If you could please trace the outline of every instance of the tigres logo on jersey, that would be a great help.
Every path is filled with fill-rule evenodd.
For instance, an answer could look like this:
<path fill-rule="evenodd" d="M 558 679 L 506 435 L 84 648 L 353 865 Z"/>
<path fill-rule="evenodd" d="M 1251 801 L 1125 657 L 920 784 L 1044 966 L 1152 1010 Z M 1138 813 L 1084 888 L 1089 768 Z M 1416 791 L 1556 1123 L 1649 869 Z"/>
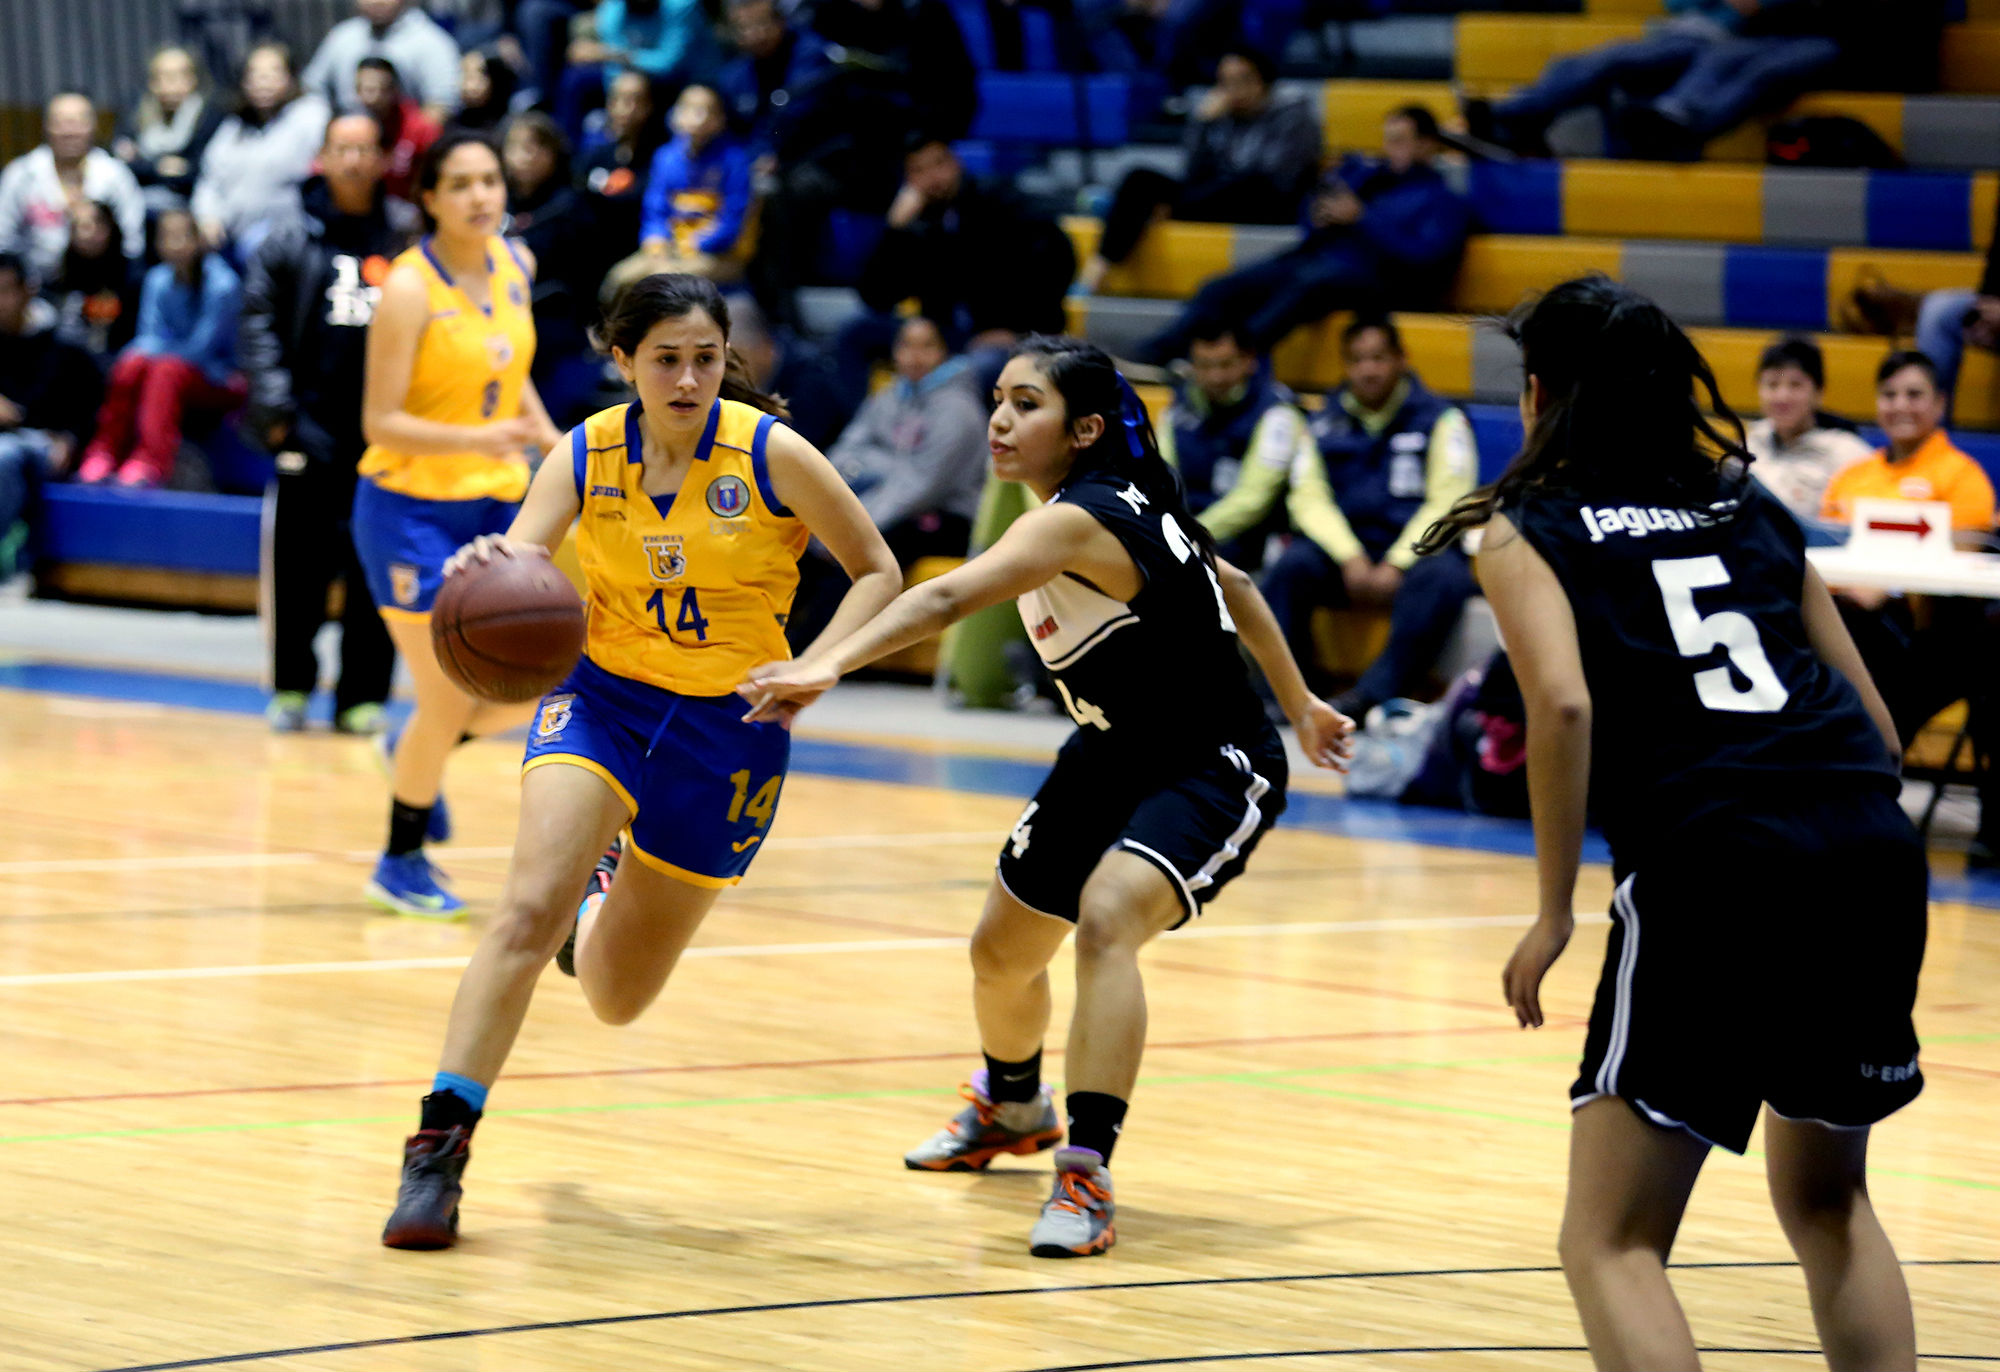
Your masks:
<path fill-rule="evenodd" d="M 656 581 L 669 582 L 680 579 L 687 570 L 687 560 L 683 551 L 683 535 L 646 535 L 643 541 L 651 574 Z"/>
<path fill-rule="evenodd" d="M 570 721 L 574 696 L 566 695 L 549 699 L 541 706 L 536 725 L 537 738 L 547 739 L 560 735 Z"/>

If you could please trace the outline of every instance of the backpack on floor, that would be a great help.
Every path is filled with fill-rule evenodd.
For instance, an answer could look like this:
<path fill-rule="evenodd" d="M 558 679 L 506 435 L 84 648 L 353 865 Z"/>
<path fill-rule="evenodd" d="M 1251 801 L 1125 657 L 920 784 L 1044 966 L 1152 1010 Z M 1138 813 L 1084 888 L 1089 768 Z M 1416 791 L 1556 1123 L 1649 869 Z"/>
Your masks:
<path fill-rule="evenodd" d="M 1770 129 L 1767 141 L 1767 161 L 1775 165 L 1824 168 L 1900 169 L 1906 164 L 1875 130 L 1855 118 L 1844 116 L 1810 116 L 1781 121 Z"/>

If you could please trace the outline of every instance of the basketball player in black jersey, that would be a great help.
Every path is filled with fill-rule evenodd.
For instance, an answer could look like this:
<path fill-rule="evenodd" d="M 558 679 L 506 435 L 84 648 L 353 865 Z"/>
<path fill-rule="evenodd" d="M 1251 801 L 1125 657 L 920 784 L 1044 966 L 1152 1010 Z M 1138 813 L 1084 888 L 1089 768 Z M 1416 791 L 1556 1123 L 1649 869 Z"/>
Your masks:
<path fill-rule="evenodd" d="M 1137 953 L 1149 940 L 1192 919 L 1236 875 L 1285 804 L 1286 752 L 1259 705 L 1237 645 L 1240 637 L 1268 678 L 1311 762 L 1343 770 L 1352 722 L 1309 693 L 1273 616 L 1248 576 L 1215 557 L 1211 540 L 1185 507 L 1177 478 L 1160 457 L 1144 407 L 1102 350 L 1067 338 L 1030 337 L 1000 375 L 989 435 L 994 474 L 1026 484 L 1044 504 L 1016 521 L 992 547 L 954 571 L 907 591 L 867 625 L 813 659 L 760 667 L 742 689 L 758 719 L 797 710 L 850 671 L 989 605 L 1012 597 L 1078 728 L 1002 847 L 996 878 L 971 944 L 975 1009 L 987 1062 L 953 1125 L 905 1158 L 912 1169 L 981 1171 L 1000 1153 L 1027 1154 L 1054 1147 L 1064 1135 L 1041 1075 L 1041 1050 L 1051 1011 L 1047 966 L 1075 926 L 1078 988 L 1066 1063 L 1068 1146 L 1056 1152 L 1057 1183 L 1029 1240 L 1033 1255 L 1071 1258 L 1102 1253 L 1116 1241 L 1109 1162 L 1137 1075 L 1147 1024 Z"/>
<path fill-rule="evenodd" d="M 1598 1368 L 1695 1369 L 1697 1350 L 1664 1268 L 1690 1192 L 1711 1144 L 1742 1153 L 1763 1107 L 1768 1180 L 1777 1215 L 1803 1267 L 1824 1352 L 1834 1369 L 1914 1369 L 1915 1338 L 1909 1297 L 1894 1253 L 1870 1205 L 1864 1174 L 1869 1130 L 1922 1089 L 1911 1015 L 1926 933 L 1927 862 L 1918 836 L 1898 805 L 1898 736 L 1787 511 L 1748 476 L 1742 429 L 1693 343 L 1655 304 L 1600 277 L 1560 285 L 1509 323 L 1525 359 L 1525 447 L 1496 483 L 1462 500 L 1419 546 L 1430 552 L 1483 525 L 1477 572 L 1506 639 L 1527 705 L 1528 773 L 1540 879 L 1540 915 L 1504 969 L 1505 995 L 1523 1027 L 1541 1025 L 1540 982 L 1567 942 L 1587 803 L 1611 845 L 1617 884 L 1605 964 L 1575 1085 L 1569 1194 L 1559 1251 Z"/>

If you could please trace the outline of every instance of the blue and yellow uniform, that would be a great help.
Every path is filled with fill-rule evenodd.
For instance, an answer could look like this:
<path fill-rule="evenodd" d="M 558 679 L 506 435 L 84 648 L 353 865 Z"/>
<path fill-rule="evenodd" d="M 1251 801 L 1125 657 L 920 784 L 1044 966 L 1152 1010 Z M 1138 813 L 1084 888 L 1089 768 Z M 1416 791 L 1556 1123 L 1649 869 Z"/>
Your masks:
<path fill-rule="evenodd" d="M 576 545 L 587 585 L 586 655 L 568 679 L 544 699 L 531 727 L 523 770 L 557 762 L 583 767 L 610 784 L 631 813 L 628 849 L 647 865 L 694 885 L 716 888 L 739 882 L 769 829 L 787 769 L 790 734 L 781 724 L 742 722 L 746 706 L 732 691 L 756 665 L 789 657 L 784 630 L 809 532 L 773 491 L 764 454 L 775 419 L 751 406 L 718 399 L 677 496 L 645 493 L 640 405 L 606 409 L 572 430 L 567 440 L 580 506 Z"/>
<path fill-rule="evenodd" d="M 375 444 L 363 453 L 352 525 L 357 552 L 377 605 L 385 616 L 419 619 L 429 614 L 449 555 L 478 535 L 504 533 L 526 491 L 531 471 L 523 456 L 476 453 L 409 455 Z M 393 266 L 413 265 L 426 279 L 429 315 L 419 341 L 404 409 L 413 416 L 442 423 L 476 425 L 519 417 L 537 340 L 531 312 L 532 279 L 512 243 L 495 235 L 486 243 L 491 306 L 481 310 L 435 257 L 429 238 L 399 256 Z"/>

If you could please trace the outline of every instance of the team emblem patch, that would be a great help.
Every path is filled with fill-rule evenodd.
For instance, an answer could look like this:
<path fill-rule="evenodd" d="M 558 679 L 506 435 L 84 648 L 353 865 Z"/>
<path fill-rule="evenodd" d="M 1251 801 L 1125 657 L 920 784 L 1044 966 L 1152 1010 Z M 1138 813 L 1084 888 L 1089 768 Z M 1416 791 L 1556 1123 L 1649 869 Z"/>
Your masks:
<path fill-rule="evenodd" d="M 507 367 L 514 355 L 512 342 L 503 334 L 492 334 L 486 340 L 490 365 L 496 369 Z"/>
<path fill-rule="evenodd" d="M 511 304 L 517 308 L 525 307 L 526 302 L 525 296 L 520 283 L 516 281 L 509 281 L 507 289 L 508 297 Z"/>
<path fill-rule="evenodd" d="M 723 475 L 712 480 L 707 487 L 705 497 L 708 508 L 718 517 L 729 518 L 744 516 L 748 513 L 750 502 L 749 486 L 740 478 L 734 475 Z"/>
<path fill-rule="evenodd" d="M 651 575 L 655 581 L 669 582 L 680 579 L 687 570 L 687 560 L 682 547 L 683 539 L 682 535 L 648 535 L 643 541 Z"/>
<path fill-rule="evenodd" d="M 549 739 L 559 736 L 571 720 L 574 696 L 565 695 L 548 700 L 541 707 L 536 724 L 536 736 L 540 739 Z"/>
<path fill-rule="evenodd" d="M 391 592 L 398 605 L 407 607 L 415 604 L 419 597 L 421 586 L 419 570 L 414 565 L 395 563 L 389 566 Z"/>

